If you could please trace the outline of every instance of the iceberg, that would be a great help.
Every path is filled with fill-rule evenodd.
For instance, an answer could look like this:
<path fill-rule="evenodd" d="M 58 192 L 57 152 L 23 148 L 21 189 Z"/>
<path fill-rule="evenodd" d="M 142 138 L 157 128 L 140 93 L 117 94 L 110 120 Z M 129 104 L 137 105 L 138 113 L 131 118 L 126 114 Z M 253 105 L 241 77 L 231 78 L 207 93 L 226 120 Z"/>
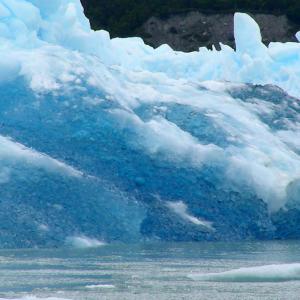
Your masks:
<path fill-rule="evenodd" d="M 67 238 L 84 236 L 107 242 L 120 241 L 126 242 L 153 239 L 178 241 L 300 238 L 300 101 L 300 43 L 271 43 L 268 47 L 262 44 L 259 27 L 249 15 L 239 13 L 235 14 L 235 28 L 236 50 L 221 44 L 221 51 L 200 48 L 198 52 L 184 53 L 173 51 L 167 44 L 155 49 L 145 45 L 140 38 L 111 39 L 108 32 L 91 30 L 79 0 L 0 0 L 0 239 L 0 247 L 41 247 L 64 246 Z"/>

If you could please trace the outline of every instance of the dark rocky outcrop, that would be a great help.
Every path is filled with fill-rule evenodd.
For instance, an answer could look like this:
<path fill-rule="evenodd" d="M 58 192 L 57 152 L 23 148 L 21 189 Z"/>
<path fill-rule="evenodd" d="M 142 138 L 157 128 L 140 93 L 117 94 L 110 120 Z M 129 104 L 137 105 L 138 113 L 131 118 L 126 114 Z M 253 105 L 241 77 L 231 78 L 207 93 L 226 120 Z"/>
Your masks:
<path fill-rule="evenodd" d="M 139 36 L 143 38 L 146 43 L 154 47 L 164 44 L 169 44 L 173 49 L 188 52 L 196 50 L 203 46 L 211 48 L 213 44 L 217 49 L 220 42 L 234 47 L 233 28 L 233 15 L 236 11 L 250 13 L 258 23 L 262 31 L 263 40 L 265 44 L 278 41 L 282 42 L 295 41 L 295 33 L 300 30 L 300 3 L 295 0 L 282 0 L 274 1 L 270 0 L 252 1 L 218 0 L 213 1 L 199 0 L 195 1 L 173 0 L 158 0 L 154 1 L 138 0 L 109 0 L 81 0 L 86 15 L 90 20 L 93 29 L 103 29 L 109 31 L 112 37 L 128 37 Z"/>
<path fill-rule="evenodd" d="M 234 47 L 233 18 L 233 14 L 206 14 L 196 11 L 180 14 L 172 15 L 167 18 L 152 17 L 143 24 L 139 31 L 139 35 L 143 37 L 146 43 L 152 46 L 157 47 L 165 43 L 170 45 L 173 49 L 188 52 L 198 50 L 199 47 L 203 46 L 211 48 L 213 44 L 218 50 L 220 42 L 227 45 Z M 278 16 L 265 14 L 257 14 L 252 15 L 259 25 L 262 31 L 263 41 L 266 44 L 276 41 L 285 42 L 292 41 L 296 41 L 295 34 L 297 27 L 289 21 L 287 17 L 283 15 Z"/>

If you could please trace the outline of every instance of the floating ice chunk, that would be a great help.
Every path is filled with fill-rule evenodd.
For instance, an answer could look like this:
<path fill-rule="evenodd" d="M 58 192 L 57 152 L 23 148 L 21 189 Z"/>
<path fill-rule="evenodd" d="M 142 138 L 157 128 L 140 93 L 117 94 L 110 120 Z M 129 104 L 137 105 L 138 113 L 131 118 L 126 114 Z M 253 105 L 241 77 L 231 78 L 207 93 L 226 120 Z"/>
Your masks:
<path fill-rule="evenodd" d="M 80 236 L 76 236 L 68 237 L 66 240 L 66 244 L 67 246 L 71 246 L 75 248 L 95 248 L 99 247 L 104 246 L 107 244 L 103 242 L 96 239 L 87 237 L 83 235 Z"/>
<path fill-rule="evenodd" d="M 297 40 L 300 42 L 300 32 L 297 32 L 296 35 Z"/>
<path fill-rule="evenodd" d="M 300 263 L 295 263 L 293 264 L 289 264 L 269 265 L 257 267 L 243 268 L 224 272 L 218 273 L 198 274 L 194 274 L 187 276 L 194 280 L 204 281 L 227 282 L 278 282 L 300 280 Z"/>

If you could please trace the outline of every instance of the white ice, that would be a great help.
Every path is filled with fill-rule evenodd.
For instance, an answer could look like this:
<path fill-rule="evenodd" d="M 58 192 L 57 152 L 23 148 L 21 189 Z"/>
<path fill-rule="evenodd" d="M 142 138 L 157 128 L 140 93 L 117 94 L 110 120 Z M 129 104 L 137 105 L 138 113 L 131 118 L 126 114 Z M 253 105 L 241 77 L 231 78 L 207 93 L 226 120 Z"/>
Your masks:
<path fill-rule="evenodd" d="M 20 72 L 29 77 L 41 70 L 38 66 L 42 63 L 42 74 L 52 77 L 52 81 L 58 81 L 59 70 L 54 70 L 49 66 L 45 69 L 40 55 L 55 50 L 59 47 L 98 57 L 105 66 L 119 66 L 131 70 L 166 74 L 168 78 L 181 79 L 197 82 L 208 80 L 252 83 L 259 84 L 276 84 L 295 96 L 300 95 L 300 88 L 298 82 L 300 74 L 299 67 L 300 43 L 271 43 L 268 48 L 262 44 L 260 31 L 258 26 L 252 18 L 246 14 L 236 13 L 235 18 L 235 38 L 237 45 L 237 52 L 228 46 L 222 45 L 222 51 L 210 50 L 201 47 L 198 52 L 184 53 L 174 51 L 165 44 L 156 50 L 144 44 L 140 38 L 118 39 L 109 39 L 109 33 L 102 31 L 91 31 L 88 21 L 85 17 L 79 0 L 59 0 L 48 2 L 41 0 L 0 0 L 0 13 L 3 17 L 0 22 L 1 57 L 2 75 L 8 71 L 8 75 Z M 29 60 L 34 48 L 36 56 L 35 63 Z M 54 87 L 44 82 L 44 88 L 53 89 Z M 22 64 L 34 63 L 30 69 Z"/>
<path fill-rule="evenodd" d="M 72 167 L 56 159 L 49 157 L 49 156 L 29 148 L 6 137 L 0 135 L 0 162 L 7 164 L 18 161 L 27 165 L 42 168 L 48 171 L 55 172 L 60 172 L 69 176 L 80 177 L 84 174 Z M 0 183 L 9 177 L 9 166 L 0 167 Z"/>
<path fill-rule="evenodd" d="M 183 202 L 181 201 L 177 201 L 179 202 L 167 202 L 167 207 L 168 207 L 175 213 L 184 220 L 192 223 L 198 226 L 204 227 L 206 230 L 210 231 L 214 231 L 213 225 L 212 223 L 202 219 L 196 217 L 188 213 L 188 209 L 187 205 Z"/>

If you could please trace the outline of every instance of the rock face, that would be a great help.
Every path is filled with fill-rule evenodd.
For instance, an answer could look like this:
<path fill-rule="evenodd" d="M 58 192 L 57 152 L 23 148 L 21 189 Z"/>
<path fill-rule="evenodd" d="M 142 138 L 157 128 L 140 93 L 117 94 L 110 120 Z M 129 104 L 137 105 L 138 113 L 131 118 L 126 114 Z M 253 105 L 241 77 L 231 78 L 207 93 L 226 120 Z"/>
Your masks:
<path fill-rule="evenodd" d="M 199 47 L 203 46 L 211 48 L 213 44 L 218 50 L 219 46 L 219 42 L 234 47 L 233 20 L 233 14 L 206 14 L 195 11 L 182 14 L 172 15 L 167 18 L 152 17 L 144 23 L 144 25 L 140 28 L 139 33 L 143 38 L 147 44 L 157 47 L 163 44 L 168 44 L 175 50 L 186 51 L 184 52 L 196 51 Z M 297 27 L 293 24 L 283 15 L 279 16 L 263 14 L 252 15 L 259 25 L 261 29 L 264 43 L 268 44 L 275 41 L 285 42 L 292 41 L 296 41 L 295 34 Z"/>

